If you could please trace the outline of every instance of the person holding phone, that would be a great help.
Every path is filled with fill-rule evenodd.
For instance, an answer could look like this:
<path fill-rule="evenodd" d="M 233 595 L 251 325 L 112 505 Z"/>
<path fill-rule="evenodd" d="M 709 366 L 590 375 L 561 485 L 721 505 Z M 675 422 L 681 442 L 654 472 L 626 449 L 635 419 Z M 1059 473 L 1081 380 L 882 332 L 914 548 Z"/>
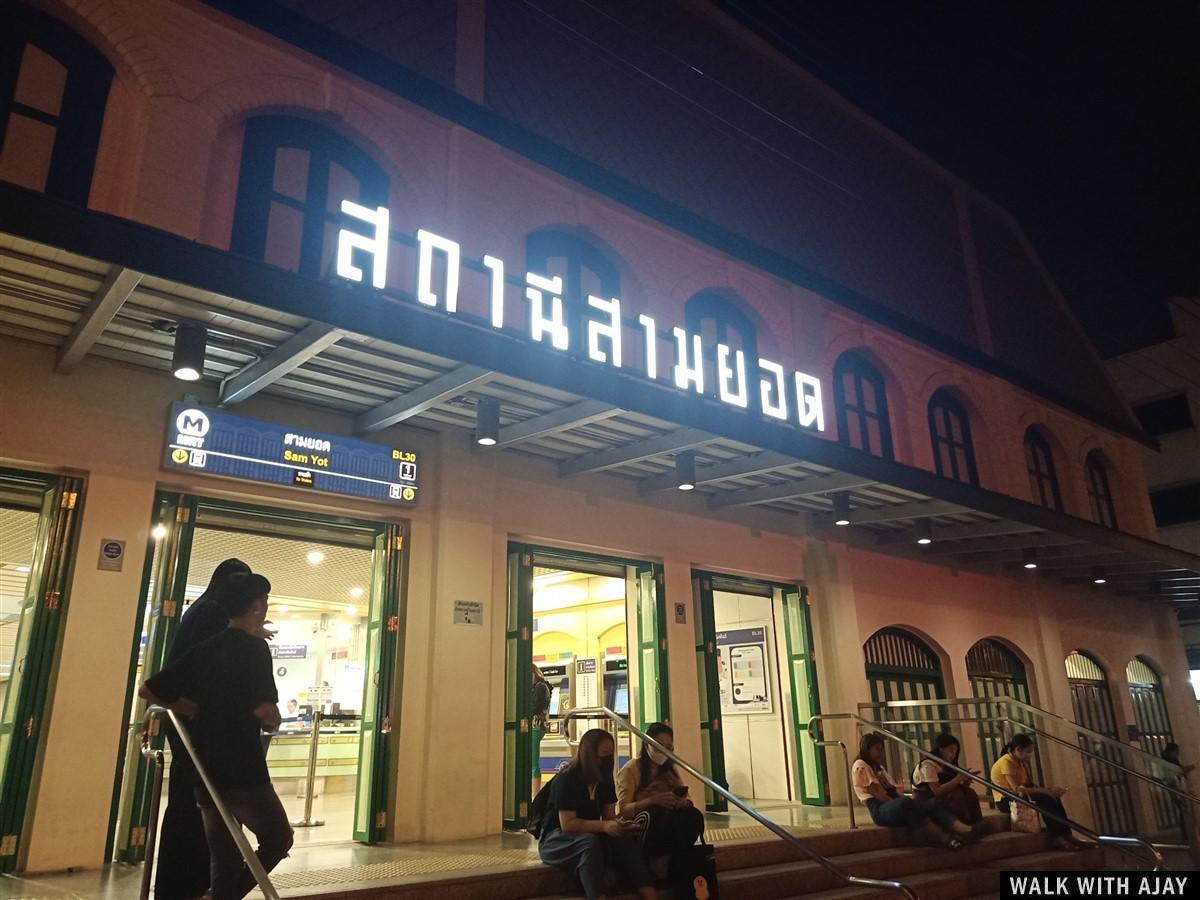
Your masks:
<path fill-rule="evenodd" d="M 704 817 L 688 797 L 688 790 L 669 756 L 645 743 L 639 755 L 623 766 L 617 777 L 618 810 L 622 818 L 632 820 L 641 826 L 644 851 L 657 875 L 666 874 L 660 870 L 669 866 L 670 859 L 691 847 L 704 831 Z M 653 723 L 646 728 L 647 735 L 674 753 L 673 730 L 665 723 Z"/>
<path fill-rule="evenodd" d="M 914 799 L 923 800 L 941 805 L 964 824 L 974 826 L 984 821 L 978 796 L 970 778 L 943 764 L 947 762 L 965 768 L 959 761 L 960 743 L 954 735 L 942 732 L 934 740 L 931 754 L 920 761 L 913 772 L 912 780 Z M 976 770 L 967 770 L 976 775 L 981 773 Z"/>
<path fill-rule="evenodd" d="M 1064 822 L 1068 819 L 1061 797 L 1067 792 L 1063 787 L 1034 785 L 1030 773 L 1035 747 L 1033 739 L 1027 734 L 1018 733 L 1009 742 L 991 769 L 991 780 L 994 784 L 1028 800 L 1049 816 L 1042 815 L 1046 831 L 1050 835 L 1052 848 L 1064 850 L 1077 850 L 1092 846 L 1074 838 L 1071 827 Z M 1011 800 L 993 790 L 997 808 L 1006 813 L 1010 812 Z"/>
<path fill-rule="evenodd" d="M 615 881 L 611 876 L 610 864 L 623 873 L 637 891 L 640 900 L 656 900 L 657 895 L 636 839 L 640 830 L 632 822 L 616 818 L 617 796 L 613 780 L 614 741 L 611 733 L 599 728 L 589 730 L 582 736 L 575 759 L 550 782 L 550 802 L 544 817 L 538 850 L 541 861 L 578 877 L 588 900 L 604 899 Z"/>

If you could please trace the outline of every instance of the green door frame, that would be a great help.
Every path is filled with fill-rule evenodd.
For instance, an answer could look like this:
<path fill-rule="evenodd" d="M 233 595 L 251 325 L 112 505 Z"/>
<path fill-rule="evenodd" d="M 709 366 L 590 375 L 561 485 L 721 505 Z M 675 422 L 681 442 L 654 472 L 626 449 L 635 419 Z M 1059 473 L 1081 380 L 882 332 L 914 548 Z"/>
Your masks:
<path fill-rule="evenodd" d="M 693 569 L 692 575 L 703 768 L 712 780 L 728 789 L 721 722 L 720 689 L 717 660 L 714 591 L 718 589 L 736 592 L 740 588 L 761 595 L 764 588 L 770 591 L 773 605 L 779 599 L 783 612 L 784 651 L 790 685 L 793 750 L 790 760 L 800 801 L 809 805 L 828 805 L 829 797 L 824 749 L 813 745 L 808 737 L 808 721 L 820 712 L 819 689 L 807 586 L 754 580 Z M 706 787 L 706 807 L 714 813 L 728 810 L 728 801 Z"/>
<path fill-rule="evenodd" d="M 0 872 L 11 872 L 18 868 L 35 772 L 46 732 L 47 711 L 52 698 L 54 677 L 74 566 L 82 504 L 83 479 L 71 476 L 55 476 L 0 468 L 0 481 L 40 495 L 40 518 L 14 652 L 13 667 L 0 723 Z"/>
<path fill-rule="evenodd" d="M 398 694 L 394 684 L 402 648 L 404 615 L 402 600 L 406 568 L 405 526 L 275 508 L 175 492 L 157 492 L 150 520 L 163 528 L 161 537 L 149 539 L 129 663 L 125 710 L 133 710 L 138 681 L 154 676 L 164 664 L 183 610 L 191 550 L 200 509 L 352 529 L 374 534 L 373 580 L 368 627 L 368 649 L 378 646 L 377 669 L 367 672 L 364 687 L 364 720 L 360 730 L 359 782 L 354 821 L 354 840 L 370 844 L 385 839 L 387 826 L 388 762 L 393 723 L 398 721 Z M 143 862 L 153 771 L 140 752 L 140 727 L 146 706 L 138 700 L 135 715 L 122 734 L 114 780 L 106 858 L 129 863 Z M 141 626 L 149 609 L 148 641 L 139 676 Z M 155 749 L 164 747 L 165 736 L 156 732 L 150 742 Z M 364 784 L 363 764 L 371 771 Z"/>
<path fill-rule="evenodd" d="M 533 620 L 533 570 L 536 564 L 556 565 L 568 570 L 591 563 L 610 567 L 632 568 L 635 585 L 636 633 L 626 654 L 638 653 L 639 689 L 637 698 L 630 697 L 630 710 L 637 709 L 643 724 L 654 721 L 669 721 L 669 690 L 666 636 L 666 599 L 662 564 L 510 541 L 508 548 L 508 588 L 506 602 L 506 668 L 504 742 L 503 828 L 520 829 L 526 824 L 531 792 L 533 757 L 531 724 L 532 712 Z"/>

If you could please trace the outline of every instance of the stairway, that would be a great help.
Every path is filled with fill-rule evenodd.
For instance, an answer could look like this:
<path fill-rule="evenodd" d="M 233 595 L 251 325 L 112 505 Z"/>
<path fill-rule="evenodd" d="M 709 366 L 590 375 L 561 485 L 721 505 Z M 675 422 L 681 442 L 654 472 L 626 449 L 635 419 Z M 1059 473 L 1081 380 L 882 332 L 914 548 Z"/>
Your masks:
<path fill-rule="evenodd" d="M 869 826 L 856 830 L 805 832 L 804 839 L 809 846 L 855 876 L 903 880 L 925 900 L 957 900 L 998 895 L 1000 874 L 1003 870 L 1104 869 L 1104 854 L 1099 850 L 1067 852 L 1049 850 L 1046 835 L 1000 831 L 956 852 L 912 844 L 903 832 Z M 716 845 L 721 900 L 783 900 L 801 897 L 811 900 L 902 896 L 893 892 L 844 886 L 837 878 L 782 840 L 765 837 Z M 349 883 L 335 893 L 309 894 L 292 889 L 285 892 L 289 899 L 303 897 L 406 900 L 433 897 L 449 900 L 562 900 L 581 897 L 566 874 L 543 866 L 536 866 L 389 885 L 357 890 Z M 999 828 L 1007 824 L 1005 817 L 996 816 Z M 1127 858 L 1122 865 L 1130 868 L 1137 863 Z"/>

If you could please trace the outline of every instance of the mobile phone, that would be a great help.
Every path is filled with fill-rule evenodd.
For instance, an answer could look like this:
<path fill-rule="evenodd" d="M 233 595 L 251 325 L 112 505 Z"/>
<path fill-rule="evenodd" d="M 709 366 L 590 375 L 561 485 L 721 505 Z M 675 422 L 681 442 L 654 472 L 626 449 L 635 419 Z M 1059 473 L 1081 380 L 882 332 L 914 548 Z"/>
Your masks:
<path fill-rule="evenodd" d="M 689 790 L 687 786 L 679 786 L 673 789 L 674 794 L 679 797 L 686 797 Z"/>

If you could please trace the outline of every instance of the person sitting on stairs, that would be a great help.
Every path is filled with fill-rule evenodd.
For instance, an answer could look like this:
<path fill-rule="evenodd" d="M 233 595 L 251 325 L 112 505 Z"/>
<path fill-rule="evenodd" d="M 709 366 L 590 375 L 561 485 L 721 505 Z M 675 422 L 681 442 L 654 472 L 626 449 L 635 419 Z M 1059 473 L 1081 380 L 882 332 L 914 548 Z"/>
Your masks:
<path fill-rule="evenodd" d="M 914 799 L 929 801 L 944 808 L 966 825 L 974 825 L 983 821 L 979 798 L 974 789 L 971 778 L 958 772 L 943 763 L 949 763 L 966 769 L 959 761 L 960 741 L 952 734 L 942 733 L 935 738 L 931 752 L 917 764 L 912 777 Z"/>
<path fill-rule="evenodd" d="M 876 826 L 921 828 L 929 841 L 954 850 L 961 848 L 965 839 L 975 837 L 980 828 L 967 826 L 943 807 L 926 800 L 913 799 L 902 796 L 884 767 L 884 738 L 876 733 L 867 733 L 862 739 L 858 756 L 852 768 L 852 781 L 856 796 L 863 802 Z"/>
<path fill-rule="evenodd" d="M 1084 849 L 1091 846 L 1072 837 L 1072 828 L 1064 822 L 1068 817 L 1060 798 L 1065 792 L 1065 788 L 1033 785 L 1030 773 L 1030 764 L 1034 755 L 1034 741 L 1028 734 L 1017 733 L 1005 747 L 1002 754 L 993 765 L 990 774 L 994 784 L 1028 800 L 1036 805 L 1042 812 L 1046 831 L 1051 837 L 1051 845 L 1057 849 L 1066 850 Z M 1005 813 L 1010 813 L 1010 800 L 997 792 L 992 791 L 998 808 Z"/>

